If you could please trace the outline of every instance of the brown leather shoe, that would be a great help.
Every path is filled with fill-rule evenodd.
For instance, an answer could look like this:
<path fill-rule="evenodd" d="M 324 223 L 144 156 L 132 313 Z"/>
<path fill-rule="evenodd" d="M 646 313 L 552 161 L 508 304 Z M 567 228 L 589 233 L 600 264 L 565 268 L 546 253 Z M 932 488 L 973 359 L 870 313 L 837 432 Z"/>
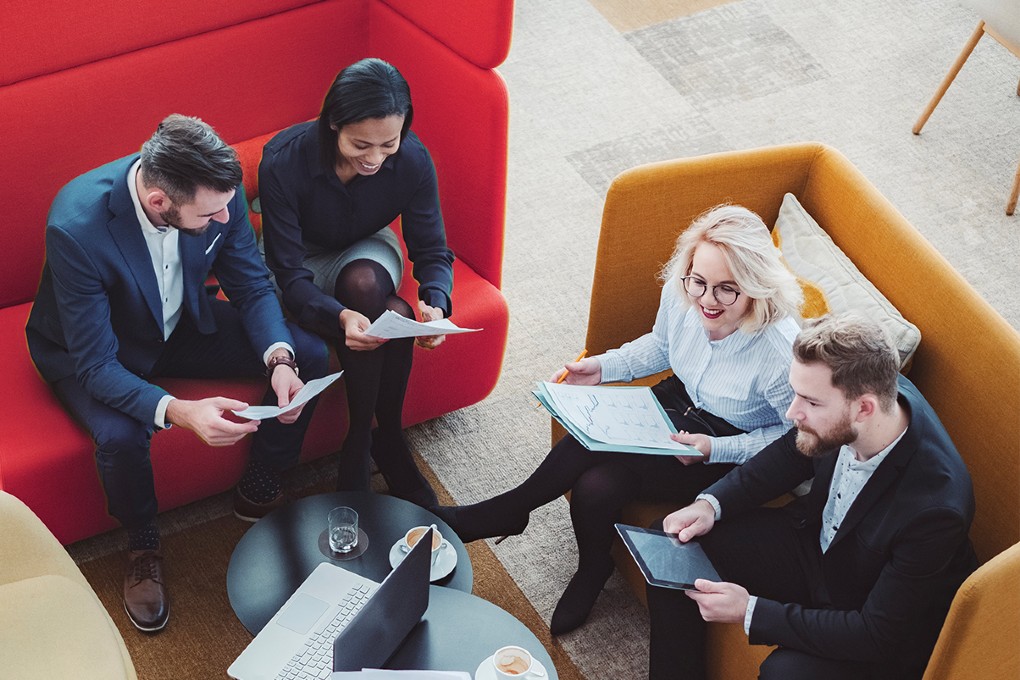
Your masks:
<path fill-rule="evenodd" d="M 143 632 L 153 632 L 161 630 L 166 624 L 169 616 L 169 601 L 163 577 L 163 559 L 160 550 L 146 550 L 142 551 L 129 551 L 129 560 L 124 582 L 124 608 L 134 626 Z"/>
<path fill-rule="evenodd" d="M 265 503 L 257 503 L 244 496 L 238 487 L 235 487 L 233 500 L 234 516 L 241 520 L 251 522 L 255 522 L 274 510 L 282 506 L 288 502 L 288 497 L 281 491 L 275 498 Z"/>

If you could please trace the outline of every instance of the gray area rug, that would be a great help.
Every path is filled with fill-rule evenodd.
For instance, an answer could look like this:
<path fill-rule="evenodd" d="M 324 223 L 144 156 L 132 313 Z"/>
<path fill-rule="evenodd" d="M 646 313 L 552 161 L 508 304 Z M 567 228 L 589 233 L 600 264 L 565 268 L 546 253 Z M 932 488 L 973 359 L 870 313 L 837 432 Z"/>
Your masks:
<path fill-rule="evenodd" d="M 511 314 L 509 343 L 500 384 L 484 402 L 411 429 L 412 440 L 459 503 L 480 501 L 523 480 L 547 453 L 550 421 L 529 396 L 531 387 L 577 354 L 584 340 L 596 241 L 605 192 L 614 175 L 631 166 L 664 159 L 796 141 L 819 140 L 840 149 L 1014 327 L 1020 327 L 1020 216 L 1006 217 L 1003 209 L 1020 154 L 1020 99 L 1015 96 L 1020 61 L 992 40 L 984 38 L 919 138 L 909 130 L 978 20 L 951 0 L 815 0 L 744 0 L 621 35 L 585 0 L 517 0 L 513 48 L 501 70 L 511 96 L 510 169 L 504 287 Z M 590 679 L 646 677 L 647 620 L 643 609 L 615 575 L 586 626 L 560 640 Z M 528 531 L 493 548 L 546 621 L 577 563 L 566 501 L 559 500 L 533 514 Z"/>

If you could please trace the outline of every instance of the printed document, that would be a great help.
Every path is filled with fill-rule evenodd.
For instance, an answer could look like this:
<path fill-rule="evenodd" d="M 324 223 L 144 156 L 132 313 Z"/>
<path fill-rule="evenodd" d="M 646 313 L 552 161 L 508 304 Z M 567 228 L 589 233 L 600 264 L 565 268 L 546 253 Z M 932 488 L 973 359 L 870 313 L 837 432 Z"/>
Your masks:
<path fill-rule="evenodd" d="M 389 339 L 456 334 L 480 331 L 481 329 L 460 328 L 448 319 L 442 319 L 437 321 L 419 322 L 403 316 L 391 310 L 387 311 L 370 325 L 364 334 L 375 337 Z"/>
<path fill-rule="evenodd" d="M 281 408 L 276 406 L 258 405 L 239 411 L 231 411 L 236 415 L 243 418 L 254 420 L 262 420 L 276 417 L 299 407 L 316 396 L 341 377 L 343 370 L 331 375 L 307 382 L 302 389 L 298 392 L 287 406 Z"/>
<path fill-rule="evenodd" d="M 561 383 L 541 382 L 534 393 L 540 402 L 578 441 L 591 450 L 628 452 L 663 455 L 680 455 L 702 457 L 701 453 L 692 447 L 673 441 L 669 435 L 677 432 L 649 387 L 625 386 L 583 386 Z"/>

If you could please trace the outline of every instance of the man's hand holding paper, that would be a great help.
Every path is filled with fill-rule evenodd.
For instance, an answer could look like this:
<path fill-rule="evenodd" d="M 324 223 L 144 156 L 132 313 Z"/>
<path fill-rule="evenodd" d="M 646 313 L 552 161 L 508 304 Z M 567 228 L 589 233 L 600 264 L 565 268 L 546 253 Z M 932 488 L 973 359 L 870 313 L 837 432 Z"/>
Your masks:
<path fill-rule="evenodd" d="M 302 406 L 316 396 L 342 376 L 342 371 L 315 380 L 309 381 L 293 398 L 288 405 L 282 407 L 264 405 L 260 406 L 250 406 L 246 409 L 232 411 L 236 416 L 251 420 L 262 420 L 279 416 Z"/>

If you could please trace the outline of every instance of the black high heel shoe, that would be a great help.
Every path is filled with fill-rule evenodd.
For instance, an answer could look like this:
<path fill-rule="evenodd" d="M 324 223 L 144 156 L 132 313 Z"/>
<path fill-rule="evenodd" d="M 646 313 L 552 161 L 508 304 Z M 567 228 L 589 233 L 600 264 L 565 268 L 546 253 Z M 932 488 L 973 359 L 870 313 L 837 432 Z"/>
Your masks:
<path fill-rule="evenodd" d="M 487 538 L 498 537 L 497 543 L 512 535 L 518 535 L 524 532 L 530 520 L 530 513 L 526 513 L 523 517 L 503 514 L 495 521 L 488 521 L 490 517 L 477 517 L 477 504 L 467 506 L 436 506 L 428 509 L 452 528 L 464 543 Z"/>
<path fill-rule="evenodd" d="M 585 623 L 606 583 L 614 571 L 612 562 L 599 569 L 578 570 L 571 579 L 556 606 L 550 622 L 550 632 L 554 637 L 573 631 Z"/>

